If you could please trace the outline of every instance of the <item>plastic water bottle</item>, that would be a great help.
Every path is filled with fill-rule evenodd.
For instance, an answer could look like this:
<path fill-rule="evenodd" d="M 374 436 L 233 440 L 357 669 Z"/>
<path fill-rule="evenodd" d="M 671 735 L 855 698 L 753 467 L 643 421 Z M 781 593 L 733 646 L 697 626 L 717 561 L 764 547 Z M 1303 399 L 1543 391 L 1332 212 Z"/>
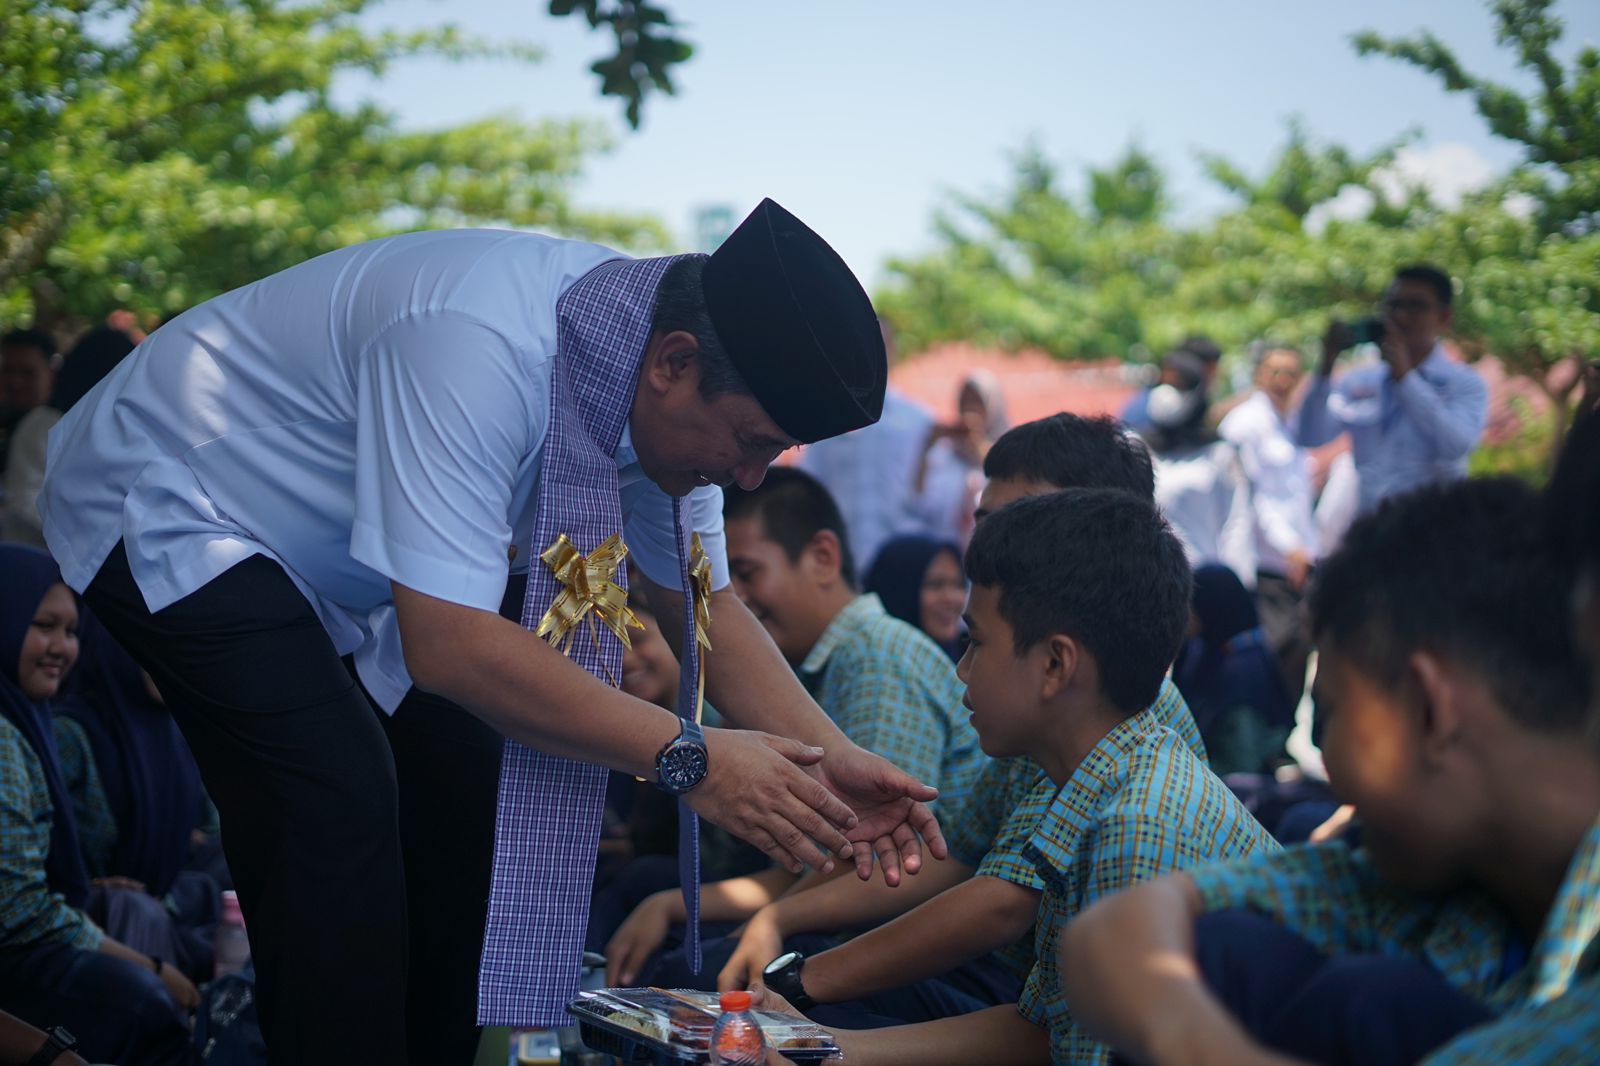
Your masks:
<path fill-rule="evenodd" d="M 767 1044 L 759 1024 L 750 1012 L 752 1001 L 750 992 L 734 991 L 720 994 L 719 1003 L 722 1012 L 712 1031 L 709 1062 L 715 1066 L 761 1066 L 766 1062 Z"/>
<path fill-rule="evenodd" d="M 217 928 L 214 945 L 215 975 L 219 977 L 240 971 L 250 959 L 250 948 L 239 901 L 236 892 L 224 890 L 221 901 L 221 917 Z"/>

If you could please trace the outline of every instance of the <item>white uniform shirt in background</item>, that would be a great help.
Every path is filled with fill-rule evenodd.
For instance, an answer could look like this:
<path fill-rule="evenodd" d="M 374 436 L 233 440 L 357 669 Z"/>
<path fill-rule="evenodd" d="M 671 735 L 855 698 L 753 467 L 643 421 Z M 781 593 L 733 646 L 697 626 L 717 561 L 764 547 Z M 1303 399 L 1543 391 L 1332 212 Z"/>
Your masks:
<path fill-rule="evenodd" d="M 1248 490 L 1233 446 L 1222 440 L 1197 448 L 1152 455 L 1155 479 L 1155 500 L 1185 548 L 1189 562 L 1195 567 L 1213 563 L 1228 565 L 1249 589 L 1255 586 L 1257 568 L 1253 547 L 1253 532 Z"/>
<path fill-rule="evenodd" d="M 1312 562 L 1318 558 L 1319 536 L 1314 518 L 1310 457 L 1297 443 L 1288 426 L 1265 393 L 1257 390 L 1223 419 L 1219 427 L 1220 435 L 1235 446 L 1250 493 L 1254 547 L 1257 568 L 1283 576 L 1288 573 L 1287 555 L 1302 551 Z"/>
<path fill-rule="evenodd" d="M 550 373 L 557 342 L 556 301 L 584 273 L 619 254 L 600 246 L 508 231 L 463 230 L 407 234 L 329 253 L 200 305 L 154 332 L 50 433 L 49 469 L 40 502 L 46 538 L 70 586 L 83 590 L 120 539 L 149 610 L 159 611 L 255 553 L 276 559 L 311 602 L 341 654 L 354 652 L 363 681 L 385 710 L 393 710 L 411 684 L 401 651 L 390 582 L 469 607 L 497 612 L 511 566 L 524 570 L 544 546 L 530 547 L 542 447 L 550 415 Z M 672 499 L 644 477 L 626 431 L 616 453 L 627 542 L 644 575 L 670 588 L 679 586 Z M 692 520 L 712 561 L 716 588 L 728 583 L 719 489 L 709 485 L 691 496 Z"/>

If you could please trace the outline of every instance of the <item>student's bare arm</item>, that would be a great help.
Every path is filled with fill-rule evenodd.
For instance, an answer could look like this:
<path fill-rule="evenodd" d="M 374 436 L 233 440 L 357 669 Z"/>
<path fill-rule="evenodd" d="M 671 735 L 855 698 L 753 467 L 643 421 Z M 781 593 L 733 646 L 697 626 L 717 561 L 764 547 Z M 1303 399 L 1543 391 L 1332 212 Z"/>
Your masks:
<path fill-rule="evenodd" d="M 853 878 L 834 877 L 803 891 L 791 891 L 754 914 L 739 935 L 741 940 L 718 976 L 718 988 L 725 991 L 745 988 L 759 981 L 765 966 L 781 953 L 784 939 L 800 933 L 870 928 L 910 910 L 972 876 L 973 868 L 952 858 L 929 863 L 922 872 L 899 887 L 891 887 L 881 882 L 862 882 Z"/>
<path fill-rule="evenodd" d="M 1019 1014 L 1015 1003 L 930 1022 L 873 1030 L 833 1031 L 848 1066 L 970 1066 L 974 1063 L 1003 1062 L 1010 1066 L 1048 1066 L 1051 1061 L 1048 1032 Z"/>
<path fill-rule="evenodd" d="M 1060 945 L 1063 994 L 1077 1024 L 1130 1059 L 1153 1066 L 1289 1066 L 1292 1062 L 1257 1045 L 1206 987 L 1196 964 L 1193 927 L 1203 908 L 1196 886 L 1186 874 L 1176 873 L 1146 882 L 1099 901 L 1074 919 L 1064 931 Z"/>
<path fill-rule="evenodd" d="M 393 582 L 396 608 L 407 668 L 417 686 L 458 703 L 507 737 L 552 754 L 595 763 L 653 780 L 655 754 L 679 732 L 679 720 L 670 712 L 625 694 L 593 676 L 531 632 L 497 614 L 440 600 Z M 842 830 L 856 821 L 854 813 L 797 765 L 817 762 L 821 755 L 801 742 L 756 732 L 707 729 L 710 773 L 686 798 L 697 811 L 792 868 L 802 863 L 825 865 L 831 859 L 815 842 L 837 855 L 849 853 L 851 847 Z"/>
<path fill-rule="evenodd" d="M 806 961 L 803 978 L 807 994 L 820 1002 L 840 1002 L 859 998 L 945 973 L 1024 938 L 1036 920 L 1040 893 L 997 877 L 976 876 L 938 895 L 901 917 Z"/>

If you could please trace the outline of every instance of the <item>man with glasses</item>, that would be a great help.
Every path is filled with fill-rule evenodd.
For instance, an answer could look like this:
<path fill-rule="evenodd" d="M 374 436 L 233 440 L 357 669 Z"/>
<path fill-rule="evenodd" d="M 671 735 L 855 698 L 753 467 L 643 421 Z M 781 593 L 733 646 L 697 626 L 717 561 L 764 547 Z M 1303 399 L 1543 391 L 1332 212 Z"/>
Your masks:
<path fill-rule="evenodd" d="M 1383 499 L 1427 485 L 1466 477 L 1468 458 L 1481 437 L 1487 418 L 1488 389 L 1478 373 L 1446 356 L 1440 338 L 1452 321 L 1453 288 L 1449 276 L 1434 266 L 1418 265 L 1399 269 L 1385 293 L 1380 330 L 1374 320 L 1362 336 L 1350 325 L 1335 319 L 1325 335 L 1321 364 L 1299 412 L 1297 436 L 1301 446 L 1316 447 L 1347 431 L 1359 482 L 1360 513 L 1371 512 Z M 1383 363 L 1347 372 L 1335 386 L 1329 377 L 1339 354 L 1364 339 L 1379 343 Z"/>
<path fill-rule="evenodd" d="M 1278 659 L 1291 700 L 1298 700 L 1303 689 L 1310 642 L 1303 604 L 1304 591 L 1319 552 L 1318 531 L 1314 517 L 1310 460 L 1289 426 L 1294 398 L 1305 372 L 1300 351 L 1286 345 L 1268 342 L 1255 346 L 1255 390 L 1220 422 L 1219 434 L 1236 447 L 1250 490 L 1250 505 L 1257 570 L 1256 591 L 1262 626 Z"/>

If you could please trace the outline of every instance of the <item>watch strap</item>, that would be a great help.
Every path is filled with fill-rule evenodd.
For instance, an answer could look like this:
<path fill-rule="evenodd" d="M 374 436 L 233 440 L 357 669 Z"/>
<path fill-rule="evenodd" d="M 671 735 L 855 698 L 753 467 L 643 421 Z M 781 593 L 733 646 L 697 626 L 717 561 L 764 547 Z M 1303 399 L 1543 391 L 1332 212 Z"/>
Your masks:
<path fill-rule="evenodd" d="M 46 1041 L 28 1061 L 26 1066 L 51 1066 L 62 1054 L 75 1049 L 78 1041 L 68 1030 L 60 1026 L 52 1026 L 46 1032 Z"/>

